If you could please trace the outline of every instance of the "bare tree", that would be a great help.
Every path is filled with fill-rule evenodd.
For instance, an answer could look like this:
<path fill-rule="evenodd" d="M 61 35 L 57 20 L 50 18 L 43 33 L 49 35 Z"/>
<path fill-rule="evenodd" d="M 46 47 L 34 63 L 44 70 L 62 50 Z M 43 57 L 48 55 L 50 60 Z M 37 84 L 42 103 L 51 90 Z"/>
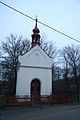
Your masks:
<path fill-rule="evenodd" d="M 30 51 L 30 41 L 27 39 L 23 40 L 22 37 L 23 36 L 18 37 L 12 34 L 10 34 L 10 37 L 7 37 L 7 42 L 2 42 L 1 48 L 0 51 L 1 55 L 0 59 L 0 63 L 3 67 L 4 70 L 2 70 L 6 72 L 3 72 L 3 77 L 5 74 L 5 78 L 8 74 L 8 78 L 10 74 L 13 74 L 14 76 L 14 90 L 13 94 L 15 95 L 16 91 L 16 86 L 17 74 L 17 70 L 18 58 L 19 56 L 25 54 L 29 49 Z"/>
<path fill-rule="evenodd" d="M 70 71 L 71 71 L 71 75 L 74 76 L 75 82 L 76 91 L 77 95 L 77 102 L 79 102 L 79 92 L 78 79 L 78 75 L 79 71 L 78 73 L 80 66 L 80 47 L 78 46 L 70 45 L 72 46 L 64 47 L 62 51 L 62 55 L 65 61 L 69 67 Z M 67 72 L 67 71 L 66 70 L 66 72 Z"/>
<path fill-rule="evenodd" d="M 56 58 L 58 51 L 54 45 L 55 44 L 51 41 L 46 40 L 45 42 L 45 38 L 46 39 L 45 35 L 43 35 L 40 41 L 40 46 L 48 56 L 53 58 L 53 60 Z"/>

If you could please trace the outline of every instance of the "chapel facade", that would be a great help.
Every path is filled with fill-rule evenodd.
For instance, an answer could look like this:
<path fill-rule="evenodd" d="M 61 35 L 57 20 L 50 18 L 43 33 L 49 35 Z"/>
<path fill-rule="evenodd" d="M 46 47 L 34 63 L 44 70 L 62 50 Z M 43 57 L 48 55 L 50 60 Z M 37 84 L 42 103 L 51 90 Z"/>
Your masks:
<path fill-rule="evenodd" d="M 52 62 L 52 58 L 51 58 L 41 49 L 40 44 L 40 34 L 39 34 L 40 32 L 37 26 L 37 18 L 36 21 L 35 28 L 33 29 L 32 40 L 31 46 L 31 50 L 29 51 L 24 55 L 19 57 L 19 63 L 20 63 L 17 73 L 17 80 L 16 91 L 16 95 L 28 95 L 32 97 L 33 95 L 35 98 L 40 96 L 43 95 L 51 95 L 52 93 L 52 67 L 51 67 L 53 60 Z"/>

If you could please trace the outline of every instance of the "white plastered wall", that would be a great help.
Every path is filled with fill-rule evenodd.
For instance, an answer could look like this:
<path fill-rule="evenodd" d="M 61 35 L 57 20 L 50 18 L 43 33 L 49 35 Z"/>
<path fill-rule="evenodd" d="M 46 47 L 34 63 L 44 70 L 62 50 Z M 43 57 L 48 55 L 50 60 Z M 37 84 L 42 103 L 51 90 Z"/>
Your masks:
<path fill-rule="evenodd" d="M 30 95 L 30 90 L 31 82 L 33 79 L 37 79 L 40 80 L 41 86 L 41 95 L 50 95 L 52 91 L 52 84 L 51 73 L 51 69 L 39 68 L 33 68 L 21 67 L 18 73 L 17 85 L 16 94 L 17 95 Z"/>

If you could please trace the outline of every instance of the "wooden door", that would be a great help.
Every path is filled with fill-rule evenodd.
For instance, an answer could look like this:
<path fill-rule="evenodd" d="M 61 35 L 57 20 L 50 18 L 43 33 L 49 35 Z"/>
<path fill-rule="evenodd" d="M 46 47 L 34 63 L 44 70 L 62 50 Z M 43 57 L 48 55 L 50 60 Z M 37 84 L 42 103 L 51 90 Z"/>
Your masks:
<path fill-rule="evenodd" d="M 31 98 L 33 98 L 34 99 L 36 103 L 40 101 L 40 81 L 36 79 L 32 81 L 31 84 Z"/>

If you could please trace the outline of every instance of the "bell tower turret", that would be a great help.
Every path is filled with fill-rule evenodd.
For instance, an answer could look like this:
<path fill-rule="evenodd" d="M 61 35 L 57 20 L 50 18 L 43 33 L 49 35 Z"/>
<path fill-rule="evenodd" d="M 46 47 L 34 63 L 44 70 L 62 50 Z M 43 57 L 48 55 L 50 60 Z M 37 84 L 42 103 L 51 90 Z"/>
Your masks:
<path fill-rule="evenodd" d="M 40 32 L 37 26 L 37 21 L 38 21 L 36 17 L 36 21 L 35 19 L 36 22 L 35 27 L 33 30 L 33 34 L 31 35 L 32 37 L 32 47 L 37 46 L 35 45 L 40 45 L 40 33 L 39 35 Z"/>

